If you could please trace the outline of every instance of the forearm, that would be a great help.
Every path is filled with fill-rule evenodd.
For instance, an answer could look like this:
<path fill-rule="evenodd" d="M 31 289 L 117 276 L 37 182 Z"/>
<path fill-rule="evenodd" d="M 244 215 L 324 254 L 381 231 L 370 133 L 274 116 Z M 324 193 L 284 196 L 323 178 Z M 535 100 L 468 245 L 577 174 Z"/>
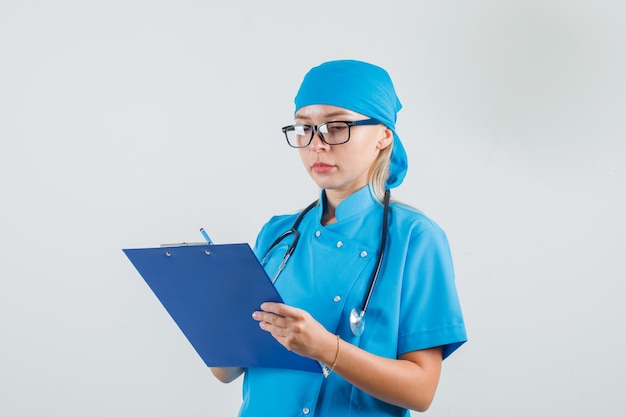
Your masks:
<path fill-rule="evenodd" d="M 356 387 L 381 400 L 401 407 L 421 411 L 426 410 L 431 404 L 439 379 L 442 360 L 442 348 L 435 348 L 408 352 L 395 359 L 384 358 L 370 353 L 340 339 L 338 351 L 337 336 L 329 332 L 306 311 L 279 303 L 262 303 L 261 310 L 253 313 L 253 318 L 258 321 L 261 328 L 269 332 L 286 348 L 299 354 L 320 361 L 331 367 L 334 363 L 334 371 Z"/>
<path fill-rule="evenodd" d="M 211 367 L 211 371 L 215 377 L 219 380 L 224 383 L 229 383 L 236 379 L 244 372 L 244 368 L 230 367 Z"/>
<path fill-rule="evenodd" d="M 356 387 L 381 400 L 398 406 L 418 411 L 424 411 L 429 408 L 434 396 L 439 380 L 441 368 L 441 349 L 437 348 L 407 353 L 398 359 L 390 359 L 374 355 L 345 341 L 341 340 L 339 346 L 339 353 L 334 371 Z M 326 342 L 319 360 L 331 366 L 334 360 L 337 345 L 335 336 Z"/>

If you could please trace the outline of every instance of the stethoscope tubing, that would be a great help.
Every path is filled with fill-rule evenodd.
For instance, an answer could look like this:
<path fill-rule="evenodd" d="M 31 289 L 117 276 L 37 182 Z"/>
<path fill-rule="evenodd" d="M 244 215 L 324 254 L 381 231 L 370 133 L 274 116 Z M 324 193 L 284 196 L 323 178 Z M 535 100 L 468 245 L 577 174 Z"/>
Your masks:
<path fill-rule="evenodd" d="M 298 228 L 307 213 L 319 204 L 319 200 L 316 200 L 304 209 L 298 216 L 290 228 L 275 239 L 266 251 L 261 259 L 261 263 L 264 264 L 266 258 L 272 249 L 278 245 L 285 238 L 290 235 L 294 235 L 294 239 L 289 246 L 277 271 L 272 279 L 272 283 L 274 283 L 285 266 L 288 260 L 295 250 L 299 240 L 300 236 Z M 370 281 L 367 293 L 364 299 L 362 307 L 360 311 L 360 316 L 363 317 L 369 305 L 373 292 L 382 264 L 387 240 L 388 228 L 388 218 L 390 202 L 390 191 L 386 190 L 383 200 L 384 208 L 382 230 L 379 251 L 375 268 Z"/>
<path fill-rule="evenodd" d="M 277 271 L 271 281 L 274 283 L 285 266 L 288 260 L 294 251 L 299 241 L 300 235 L 298 228 L 303 219 L 306 214 L 319 204 L 319 200 L 316 200 L 304 209 L 298 216 L 290 228 L 275 239 L 273 243 L 269 247 L 261 259 L 261 264 L 264 264 L 265 259 L 272 249 L 278 245 L 281 241 L 290 235 L 294 235 L 294 239 L 290 244 Z"/>
<path fill-rule="evenodd" d="M 387 238 L 388 226 L 388 218 L 390 199 L 390 191 L 386 189 L 384 197 L 384 204 L 383 221 L 380 245 L 379 248 L 379 252 L 375 269 L 370 282 L 368 291 L 361 310 L 363 315 L 366 312 L 380 271 L 384 255 Z"/>

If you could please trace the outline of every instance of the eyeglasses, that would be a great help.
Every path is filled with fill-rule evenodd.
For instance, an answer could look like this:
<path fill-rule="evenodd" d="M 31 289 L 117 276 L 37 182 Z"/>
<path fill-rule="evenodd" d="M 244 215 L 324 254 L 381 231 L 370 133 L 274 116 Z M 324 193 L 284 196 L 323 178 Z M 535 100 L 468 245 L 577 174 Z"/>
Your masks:
<path fill-rule="evenodd" d="M 350 128 L 354 126 L 371 125 L 378 125 L 383 123 L 378 120 L 371 118 L 366 120 L 354 121 L 331 121 L 316 125 L 296 124 L 283 127 L 282 132 L 284 133 L 289 145 L 294 148 L 304 148 L 310 145 L 316 131 L 320 138 L 325 144 L 332 145 L 339 145 L 348 142 L 350 138 Z"/>

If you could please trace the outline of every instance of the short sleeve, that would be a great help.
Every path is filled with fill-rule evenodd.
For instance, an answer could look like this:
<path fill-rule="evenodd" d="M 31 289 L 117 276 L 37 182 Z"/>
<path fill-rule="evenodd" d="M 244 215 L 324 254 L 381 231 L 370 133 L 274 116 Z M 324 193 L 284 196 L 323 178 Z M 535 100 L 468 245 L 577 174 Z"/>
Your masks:
<path fill-rule="evenodd" d="M 402 287 L 402 299 L 400 311 L 401 331 L 399 335 L 398 354 L 434 347 L 442 346 L 444 359 L 464 343 L 467 339 L 459 298 L 456 288 L 453 264 L 448 240 L 442 229 L 432 222 L 423 222 L 413 232 L 409 243 Z"/>

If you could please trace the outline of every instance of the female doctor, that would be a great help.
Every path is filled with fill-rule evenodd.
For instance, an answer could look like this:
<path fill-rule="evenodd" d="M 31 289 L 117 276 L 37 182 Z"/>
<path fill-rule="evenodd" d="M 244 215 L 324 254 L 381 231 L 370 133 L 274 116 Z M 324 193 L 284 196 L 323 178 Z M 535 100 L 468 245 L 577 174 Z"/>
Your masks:
<path fill-rule="evenodd" d="M 257 237 L 255 251 L 286 304 L 265 302 L 253 315 L 259 326 L 289 350 L 320 362 L 324 373 L 262 368 L 211 368 L 214 375 L 223 382 L 230 382 L 244 373 L 243 398 L 239 416 L 409 416 L 409 410 L 425 411 L 431 405 L 438 383 L 443 360 L 466 341 L 466 332 L 455 285 L 451 256 L 446 236 L 438 225 L 419 211 L 395 201 L 389 203 L 389 190 L 401 184 L 407 169 L 407 156 L 395 130 L 396 116 L 401 107 L 388 73 L 380 67 L 360 61 L 343 60 L 323 63 L 307 73 L 296 96 L 294 124 L 282 129 L 289 145 L 298 151 L 304 167 L 320 189 L 319 201 L 299 213 L 272 217 Z"/>

